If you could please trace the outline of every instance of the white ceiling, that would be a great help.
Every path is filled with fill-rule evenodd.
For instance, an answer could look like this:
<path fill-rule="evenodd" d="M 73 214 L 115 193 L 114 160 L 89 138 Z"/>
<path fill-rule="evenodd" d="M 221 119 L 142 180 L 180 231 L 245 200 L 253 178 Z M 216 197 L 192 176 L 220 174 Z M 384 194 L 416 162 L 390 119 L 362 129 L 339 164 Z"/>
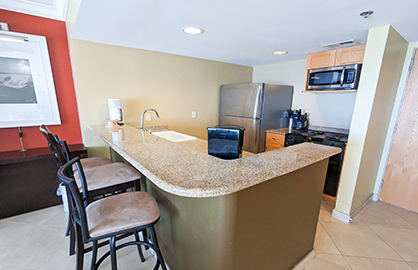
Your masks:
<path fill-rule="evenodd" d="M 73 38 L 102 43 L 150 50 L 244 65 L 255 66 L 302 59 L 309 53 L 322 51 L 322 44 L 352 39 L 365 43 L 369 29 L 390 24 L 409 42 L 418 41 L 418 0 L 246 0 L 129 0 L 121 1 L 99 0 L 82 0 L 72 35 Z M 205 29 L 205 34 L 194 36 L 185 34 L 180 30 L 186 26 L 196 26 Z M 370 9 L 376 12 L 367 19 L 358 16 L 361 12 Z M 285 50 L 290 53 L 283 56 L 273 55 L 272 51 Z"/>
<path fill-rule="evenodd" d="M 250 66 L 256 66 L 296 60 L 305 58 L 307 54 L 324 50 L 320 45 L 357 38 L 362 44 L 366 42 L 368 29 L 391 24 L 408 42 L 418 41 L 418 0 L 283 0 L 126 0 L 122 1 L 102 0 L 82 0 L 72 34 L 72 38 L 95 42 L 176 54 Z M 194 36 L 185 34 L 180 30 L 186 26 L 196 26 L 205 29 L 205 34 Z M 376 12 L 367 19 L 363 19 L 358 14 L 366 10 L 372 10 Z M 281 56 L 271 54 L 277 50 L 287 50 L 289 54 Z M 35 2 L 50 2 L 50 0 L 31 0 Z M 66 0 L 53 0 L 57 2 Z"/>

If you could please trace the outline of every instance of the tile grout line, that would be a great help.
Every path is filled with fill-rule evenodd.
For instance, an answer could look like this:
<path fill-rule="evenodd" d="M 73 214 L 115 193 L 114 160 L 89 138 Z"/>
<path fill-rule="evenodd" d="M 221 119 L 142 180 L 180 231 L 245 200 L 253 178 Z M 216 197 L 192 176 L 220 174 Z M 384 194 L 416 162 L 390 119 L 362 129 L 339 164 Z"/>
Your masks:
<path fill-rule="evenodd" d="M 389 226 L 387 226 L 380 224 L 370 224 L 366 222 L 363 221 L 365 225 L 367 225 L 370 230 L 376 235 L 394 251 L 402 260 L 403 261 L 409 265 L 409 264 L 395 249 L 376 232 L 373 230 L 371 226 L 376 226 L 380 227 L 387 228 L 410 230 L 415 230 L 416 228 L 415 226 L 398 214 L 390 209 L 386 210 L 394 214 L 400 218 L 413 227 L 414 228 L 401 228 Z M 386 206 L 397 207 L 390 204 L 385 203 L 381 201 L 375 202 L 377 203 L 381 203 Z"/>
<path fill-rule="evenodd" d="M 386 203 L 381 201 L 378 201 L 374 203 L 379 203 L 385 205 L 385 206 L 389 206 L 389 209 L 384 211 L 388 211 L 393 214 L 394 214 L 411 226 L 413 228 L 396 227 L 387 225 L 379 224 L 370 224 L 363 221 L 365 223 L 363 224 L 379 226 L 384 227 L 400 229 L 413 230 L 417 229 L 418 231 L 418 227 L 417 227 L 413 224 L 404 218 L 394 211 L 390 209 L 390 207 L 393 207 L 416 214 L 418 214 L 418 213 L 413 212 L 396 206 L 391 204 Z"/>
<path fill-rule="evenodd" d="M 415 269 L 411 264 L 411 262 L 406 262 L 406 264 L 410 265 L 408 266 L 412 268 L 410 269 Z M 414 263 L 413 261 L 412 263 Z"/>
<path fill-rule="evenodd" d="M 402 261 L 406 263 L 410 266 L 410 264 L 388 243 L 378 234 L 370 227 L 373 224 L 369 224 L 365 222 L 360 218 L 360 221 L 364 222 L 362 223 L 364 224 L 356 224 L 362 226 L 366 225 L 366 226 L 376 235 L 397 254 Z M 340 249 L 334 241 L 330 234 L 328 233 L 326 229 L 323 225 L 322 222 L 324 221 L 319 221 L 319 222 L 334 244 L 337 248 L 338 250 L 344 258 L 347 263 L 351 266 L 347 260 L 345 256 L 352 257 L 358 257 L 362 258 L 386 260 L 385 259 L 369 257 L 358 256 L 346 255 L 343 254 Z M 414 230 L 415 226 L 406 220 L 395 212 L 390 209 L 387 209 L 392 213 L 393 213 L 398 216 L 412 226 L 413 228 L 411 229 L 405 229 L 408 230 Z M 379 224 L 375 226 L 394 228 L 389 226 L 384 226 Z M 395 260 L 387 259 L 387 260 L 392 261 L 398 261 L 399 263 L 399 260 Z M 327 222 L 330 223 L 332 222 Z M 402 229 L 404 228 L 399 228 Z"/>
<path fill-rule="evenodd" d="M 406 262 L 404 258 L 388 243 L 377 233 L 369 226 L 370 225 L 366 223 L 366 224 L 372 232 L 376 235 L 385 243 L 399 256 L 402 260 L 402 261 Z M 380 227 L 384 227 L 386 226 L 382 226 Z M 392 228 L 394 227 L 390 227 L 388 228 Z M 377 226 L 379 226 L 378 224 Z"/>
<path fill-rule="evenodd" d="M 325 227 L 323 226 L 321 221 L 319 221 L 320 224 L 324 230 L 331 240 L 334 245 L 340 253 L 340 254 L 346 262 L 347 264 L 350 268 L 351 270 L 352 268 L 351 266 L 344 256 L 340 249 L 334 241 L 331 236 L 327 231 Z"/>
<path fill-rule="evenodd" d="M 400 262 L 404 262 L 408 263 L 407 261 L 403 260 L 402 261 L 393 259 L 385 259 L 381 258 L 369 257 L 362 256 L 348 255 L 342 255 L 346 257 L 351 257 L 362 258 L 366 259 L 381 260 L 385 261 Z M 413 261 L 412 263 L 414 263 Z"/>
<path fill-rule="evenodd" d="M 347 255 L 343 255 L 344 259 L 346 259 L 346 260 L 350 266 L 351 266 L 347 260 L 346 257 L 350 257 L 366 259 L 376 260 L 385 261 L 397 262 L 399 263 L 403 262 L 407 264 L 411 269 L 409 270 L 414 270 L 414 268 L 410 265 L 411 264 L 405 261 L 401 261 L 389 259 L 373 258 L 369 257 L 357 256 Z"/>
<path fill-rule="evenodd" d="M 390 208 L 389 211 L 393 213 L 409 224 L 414 228 L 418 229 L 415 225 L 411 223 L 407 220 L 401 216 L 397 213 L 393 211 Z M 396 207 L 402 210 L 408 211 L 410 211 L 399 207 L 397 207 L 397 206 L 382 202 L 380 203 L 382 203 L 389 206 Z M 413 213 L 417 214 L 418 213 L 412 212 Z"/>
<path fill-rule="evenodd" d="M 347 259 L 346 259 L 344 255 L 342 255 L 343 258 L 347 264 L 350 268 L 351 269 L 353 269 L 351 265 Z"/>

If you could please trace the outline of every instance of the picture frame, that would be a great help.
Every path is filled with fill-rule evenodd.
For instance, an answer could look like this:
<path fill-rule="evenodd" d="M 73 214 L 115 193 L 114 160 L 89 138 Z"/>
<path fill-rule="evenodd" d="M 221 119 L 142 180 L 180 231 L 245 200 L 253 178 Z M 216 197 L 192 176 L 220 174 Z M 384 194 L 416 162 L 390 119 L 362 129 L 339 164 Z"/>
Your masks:
<path fill-rule="evenodd" d="M 61 124 L 57 100 L 46 39 L 46 37 L 0 30 L 0 128 L 36 126 L 43 124 L 50 125 L 57 125 Z"/>

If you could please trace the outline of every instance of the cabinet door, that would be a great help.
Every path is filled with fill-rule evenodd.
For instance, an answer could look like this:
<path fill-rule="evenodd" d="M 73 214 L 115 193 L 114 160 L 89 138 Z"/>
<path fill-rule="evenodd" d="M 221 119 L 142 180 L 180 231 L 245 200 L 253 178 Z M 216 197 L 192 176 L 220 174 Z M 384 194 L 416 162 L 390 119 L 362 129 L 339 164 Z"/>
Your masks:
<path fill-rule="evenodd" d="M 273 145 L 266 142 L 265 152 L 274 150 L 279 149 L 284 147 L 285 146 Z"/>
<path fill-rule="evenodd" d="M 365 49 L 365 45 L 360 45 L 362 46 L 358 46 L 341 49 L 338 49 L 336 55 L 335 66 L 347 65 L 352 64 L 359 64 L 363 62 L 364 55 Z"/>
<path fill-rule="evenodd" d="M 265 151 L 269 151 L 282 148 L 284 147 L 284 144 L 285 136 L 283 135 L 271 133 L 267 133 L 266 136 L 266 147 Z"/>
<path fill-rule="evenodd" d="M 306 69 L 321 68 L 326 67 L 330 67 L 334 66 L 337 50 L 333 50 L 329 51 L 321 52 L 319 53 L 309 54 L 307 58 L 307 62 Z"/>

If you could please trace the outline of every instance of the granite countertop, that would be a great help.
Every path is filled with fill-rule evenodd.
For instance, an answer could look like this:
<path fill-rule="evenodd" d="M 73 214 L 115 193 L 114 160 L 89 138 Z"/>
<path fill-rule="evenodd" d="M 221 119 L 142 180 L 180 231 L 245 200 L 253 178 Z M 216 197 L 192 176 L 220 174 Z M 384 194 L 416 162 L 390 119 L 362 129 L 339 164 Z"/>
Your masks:
<path fill-rule="evenodd" d="M 280 149 L 258 154 L 249 155 L 235 160 L 224 160 L 209 155 L 202 150 L 206 141 L 198 139 L 194 141 L 175 143 L 126 125 L 113 132 L 104 126 L 95 125 L 88 127 L 115 151 L 130 163 L 158 187 L 165 191 L 179 196 L 190 197 L 211 197 L 225 195 L 233 193 L 291 172 L 339 153 L 342 149 L 317 144 L 303 143 Z"/>
<path fill-rule="evenodd" d="M 177 142 L 177 144 L 185 146 L 185 147 L 193 149 L 208 155 L 208 144 L 207 140 L 205 140 L 197 138 L 196 140 L 192 140 L 180 142 Z M 249 156 L 254 155 L 253 153 L 245 151 L 242 152 L 242 157 L 246 157 Z"/>

